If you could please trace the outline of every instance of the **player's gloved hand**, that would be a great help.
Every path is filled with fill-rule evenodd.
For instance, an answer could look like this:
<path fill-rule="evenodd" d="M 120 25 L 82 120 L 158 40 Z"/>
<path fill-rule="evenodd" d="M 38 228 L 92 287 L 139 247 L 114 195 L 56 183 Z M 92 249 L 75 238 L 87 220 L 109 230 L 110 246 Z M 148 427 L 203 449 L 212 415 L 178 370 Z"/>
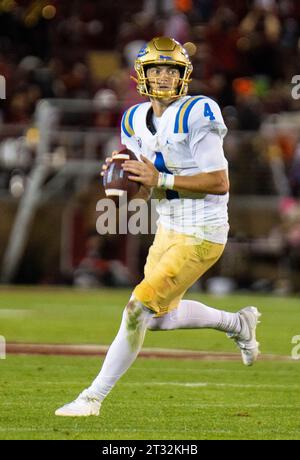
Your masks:
<path fill-rule="evenodd" d="M 123 169 L 128 172 L 134 174 L 134 176 L 128 176 L 129 179 L 142 184 L 147 187 L 153 187 L 157 186 L 158 182 L 159 172 L 155 167 L 152 162 L 148 160 L 145 156 L 141 155 L 141 161 L 131 160 L 126 160 L 122 165 Z"/>
<path fill-rule="evenodd" d="M 104 175 L 110 164 L 113 160 L 113 157 L 120 152 L 116 151 L 113 151 L 111 155 L 111 157 L 107 157 L 105 160 L 105 164 L 104 162 L 101 169 L 102 169 L 102 170 L 100 174 L 101 176 L 105 176 Z"/>

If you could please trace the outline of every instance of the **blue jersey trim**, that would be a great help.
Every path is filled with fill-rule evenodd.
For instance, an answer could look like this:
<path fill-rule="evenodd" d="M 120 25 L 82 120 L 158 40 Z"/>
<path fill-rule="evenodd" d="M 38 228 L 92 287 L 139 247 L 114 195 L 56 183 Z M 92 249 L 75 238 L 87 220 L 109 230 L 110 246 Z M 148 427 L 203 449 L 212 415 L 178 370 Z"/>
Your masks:
<path fill-rule="evenodd" d="M 188 133 L 188 118 L 191 111 L 194 105 L 200 100 L 204 99 L 204 97 L 199 97 L 195 99 L 189 104 L 189 105 L 186 110 L 183 119 L 183 129 L 184 133 Z"/>
<path fill-rule="evenodd" d="M 133 118 L 134 114 L 137 109 L 141 104 L 138 104 L 128 109 L 123 115 L 121 124 L 123 132 L 129 137 L 131 137 L 134 135 L 133 122 Z"/>
<path fill-rule="evenodd" d="M 189 115 L 194 105 L 200 100 L 205 99 L 205 97 L 203 96 L 200 96 L 196 97 L 192 97 L 185 101 L 184 102 L 180 107 L 176 115 L 174 130 L 174 133 L 188 133 L 188 121 Z"/>

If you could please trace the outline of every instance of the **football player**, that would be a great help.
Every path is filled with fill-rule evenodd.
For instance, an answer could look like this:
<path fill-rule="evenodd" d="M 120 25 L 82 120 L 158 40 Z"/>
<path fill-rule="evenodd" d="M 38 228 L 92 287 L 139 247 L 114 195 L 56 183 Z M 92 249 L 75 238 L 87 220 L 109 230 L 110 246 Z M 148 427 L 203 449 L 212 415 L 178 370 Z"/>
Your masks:
<path fill-rule="evenodd" d="M 260 315 L 256 307 L 248 306 L 236 313 L 222 311 L 192 300 L 183 300 L 184 293 L 220 258 L 226 244 L 228 229 L 227 207 L 229 186 L 227 162 L 223 150 L 223 139 L 227 131 L 218 104 L 206 96 L 188 96 L 188 88 L 192 67 L 189 55 L 184 47 L 172 38 L 158 37 L 149 42 L 138 54 L 135 64 L 137 88 L 139 93 L 148 97 L 150 101 L 130 107 L 123 115 L 121 130 L 122 143 L 136 154 L 139 161 L 129 160 L 124 162 L 123 169 L 132 174 L 131 179 L 142 184 L 142 191 L 149 199 L 152 189 L 159 199 L 157 209 L 159 216 L 158 229 L 148 255 L 144 271 L 144 279 L 136 286 L 124 311 L 119 331 L 107 354 L 100 372 L 89 388 L 85 389 L 74 401 L 58 409 L 55 413 L 60 416 L 81 416 L 98 415 L 102 401 L 136 358 L 142 346 L 146 331 L 197 328 L 210 328 L 225 332 L 234 340 L 240 349 L 244 365 L 252 365 L 259 353 L 256 337 L 256 326 Z M 104 174 L 111 157 L 103 168 Z"/>

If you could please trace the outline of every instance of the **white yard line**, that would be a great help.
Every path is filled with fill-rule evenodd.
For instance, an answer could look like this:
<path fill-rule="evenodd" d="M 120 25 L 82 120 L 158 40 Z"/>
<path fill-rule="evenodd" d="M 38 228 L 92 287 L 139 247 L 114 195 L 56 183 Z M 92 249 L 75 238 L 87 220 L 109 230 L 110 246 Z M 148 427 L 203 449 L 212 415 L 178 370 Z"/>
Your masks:
<path fill-rule="evenodd" d="M 70 435 L 73 433 L 94 433 L 95 435 L 100 433 L 141 433 L 153 433 L 157 435 L 157 431 L 153 429 L 146 429 L 142 428 L 138 429 L 114 428 L 106 428 L 82 429 L 72 427 Z M 177 433 L 183 433 L 187 435 L 192 431 L 193 436 L 197 433 L 200 435 L 209 434 L 231 434 L 238 437 L 243 435 L 243 433 L 238 433 L 233 429 L 230 430 L 206 429 L 199 428 L 198 430 L 194 429 L 190 430 L 190 429 L 185 430 L 179 429 L 158 430 L 158 434 L 164 433 L 168 434 Z M 65 431 L 69 429 L 69 424 L 55 429 L 33 428 L 0 428 L 0 432 L 24 432 L 51 433 L 61 435 L 65 435 Z M 268 430 L 259 428 L 259 435 L 280 435 L 282 434 L 286 436 L 286 432 L 275 428 Z M 289 429 L 289 434 L 299 434 L 298 430 Z M 187 438 L 187 440 L 193 441 L 193 439 Z M 104 439 L 104 441 L 110 441 L 110 439 Z M 168 441 L 161 439 L 163 443 Z M 71 436 L 68 437 L 72 440 Z"/>
<path fill-rule="evenodd" d="M 123 386 L 175 386 L 191 388 L 212 387 L 218 387 L 239 388 L 252 389 L 295 390 L 300 390 L 300 385 L 292 384 L 243 384 L 227 383 L 205 382 L 176 382 L 150 381 L 145 382 L 119 382 L 118 385 Z M 35 385 L 39 386 L 50 385 L 54 386 L 59 385 L 74 385 L 78 386 L 86 384 L 86 382 L 76 381 L 46 381 L 43 380 L 39 381 L 30 381 L 30 385 Z M 14 382 L 14 385 L 20 385 L 25 386 L 23 381 L 18 382 Z M 25 389 L 25 388 L 21 391 L 31 391 L 31 389 Z"/>
<path fill-rule="evenodd" d="M 293 389 L 298 390 L 300 389 L 300 385 L 288 384 L 279 385 L 277 384 L 271 385 L 273 384 L 240 384 L 226 383 L 204 382 L 163 382 L 151 381 L 149 382 L 130 382 L 122 383 L 122 385 L 133 386 L 146 386 L 144 385 L 151 386 L 175 386 L 196 388 L 203 387 L 213 386 L 214 387 L 222 387 L 239 388 L 268 389 Z"/>

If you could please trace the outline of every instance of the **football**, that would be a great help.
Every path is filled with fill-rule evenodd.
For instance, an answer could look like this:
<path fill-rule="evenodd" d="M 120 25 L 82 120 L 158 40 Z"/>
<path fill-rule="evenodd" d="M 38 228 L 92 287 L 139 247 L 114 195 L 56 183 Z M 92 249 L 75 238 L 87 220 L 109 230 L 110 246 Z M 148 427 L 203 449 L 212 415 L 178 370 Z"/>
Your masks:
<path fill-rule="evenodd" d="M 127 160 L 137 160 L 137 158 L 133 152 L 128 149 L 124 149 L 119 152 L 113 156 L 112 161 L 108 167 L 103 177 L 103 183 L 105 191 L 106 196 L 111 197 L 122 197 L 126 191 L 127 193 L 127 199 L 129 200 L 135 196 L 138 192 L 141 184 L 128 179 L 128 175 L 129 176 L 134 174 L 124 171 L 121 165 Z"/>

